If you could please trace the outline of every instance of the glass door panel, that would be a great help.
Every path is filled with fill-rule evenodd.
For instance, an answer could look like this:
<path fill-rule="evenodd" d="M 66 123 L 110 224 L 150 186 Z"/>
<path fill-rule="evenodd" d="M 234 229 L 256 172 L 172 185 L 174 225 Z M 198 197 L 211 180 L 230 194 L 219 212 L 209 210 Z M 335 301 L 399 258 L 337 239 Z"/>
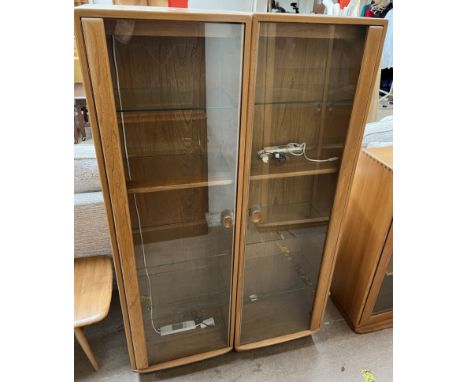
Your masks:
<path fill-rule="evenodd" d="M 376 302 L 374 306 L 372 314 L 374 315 L 377 314 L 392 310 L 393 308 L 393 255 L 392 255 L 379 291 Z"/>
<path fill-rule="evenodd" d="M 315 294 L 335 191 L 361 64 L 367 27 L 348 25 L 333 25 L 298 23 L 265 23 L 260 23 L 260 33 L 258 42 L 251 162 L 249 184 L 248 212 L 244 253 L 244 270 L 240 342 L 246 344 L 309 329 Z"/>
<path fill-rule="evenodd" d="M 229 338 L 235 206 L 236 198 L 244 28 L 241 23 L 214 23 L 116 19 L 106 20 L 105 29 L 119 125 L 119 129 L 127 186 L 136 261 L 149 363 L 153 364 L 229 346 Z"/>

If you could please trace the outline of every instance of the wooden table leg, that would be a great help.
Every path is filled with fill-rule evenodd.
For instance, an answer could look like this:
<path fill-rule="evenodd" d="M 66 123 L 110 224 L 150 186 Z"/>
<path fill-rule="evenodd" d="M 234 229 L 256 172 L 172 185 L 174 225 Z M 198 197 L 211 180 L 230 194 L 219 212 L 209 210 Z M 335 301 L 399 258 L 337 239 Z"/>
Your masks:
<path fill-rule="evenodd" d="M 83 332 L 82 328 L 74 328 L 74 332 L 77 339 L 82 348 L 89 360 L 93 367 L 96 371 L 98 370 L 98 366 L 88 342 Z"/>

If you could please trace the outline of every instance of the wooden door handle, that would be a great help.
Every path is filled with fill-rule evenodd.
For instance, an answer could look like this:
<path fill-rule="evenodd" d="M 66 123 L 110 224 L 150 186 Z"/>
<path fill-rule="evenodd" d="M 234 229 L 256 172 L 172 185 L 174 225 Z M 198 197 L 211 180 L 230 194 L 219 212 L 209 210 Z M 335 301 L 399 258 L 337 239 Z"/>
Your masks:
<path fill-rule="evenodd" d="M 231 210 L 227 209 L 221 213 L 221 222 L 225 229 L 226 228 L 231 228 L 233 224 L 233 213 Z"/>
<path fill-rule="evenodd" d="M 251 207 L 250 206 L 249 213 L 251 217 L 251 221 L 256 224 L 260 222 L 262 218 L 261 210 L 260 205 L 255 205 Z"/>

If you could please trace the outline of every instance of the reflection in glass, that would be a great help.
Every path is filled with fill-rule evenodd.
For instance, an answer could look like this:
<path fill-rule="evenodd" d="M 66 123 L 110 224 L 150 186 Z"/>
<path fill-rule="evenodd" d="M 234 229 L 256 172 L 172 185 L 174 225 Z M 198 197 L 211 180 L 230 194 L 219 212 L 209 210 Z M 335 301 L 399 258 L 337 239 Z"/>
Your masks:
<path fill-rule="evenodd" d="M 373 310 L 373 314 L 383 313 L 383 312 L 393 310 L 393 255 L 392 255 L 384 277 L 384 279 L 380 288 L 375 305 Z"/>

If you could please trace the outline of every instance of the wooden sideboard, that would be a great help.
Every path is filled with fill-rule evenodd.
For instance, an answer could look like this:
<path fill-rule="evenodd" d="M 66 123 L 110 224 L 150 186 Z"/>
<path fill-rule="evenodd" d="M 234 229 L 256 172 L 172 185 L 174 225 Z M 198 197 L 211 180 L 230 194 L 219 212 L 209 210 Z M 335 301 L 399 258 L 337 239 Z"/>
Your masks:
<path fill-rule="evenodd" d="M 353 182 L 350 200 L 345 216 L 340 241 L 331 290 L 331 296 L 333 301 L 355 331 L 361 333 L 392 327 L 393 322 L 393 190 L 393 147 L 362 149 Z"/>

